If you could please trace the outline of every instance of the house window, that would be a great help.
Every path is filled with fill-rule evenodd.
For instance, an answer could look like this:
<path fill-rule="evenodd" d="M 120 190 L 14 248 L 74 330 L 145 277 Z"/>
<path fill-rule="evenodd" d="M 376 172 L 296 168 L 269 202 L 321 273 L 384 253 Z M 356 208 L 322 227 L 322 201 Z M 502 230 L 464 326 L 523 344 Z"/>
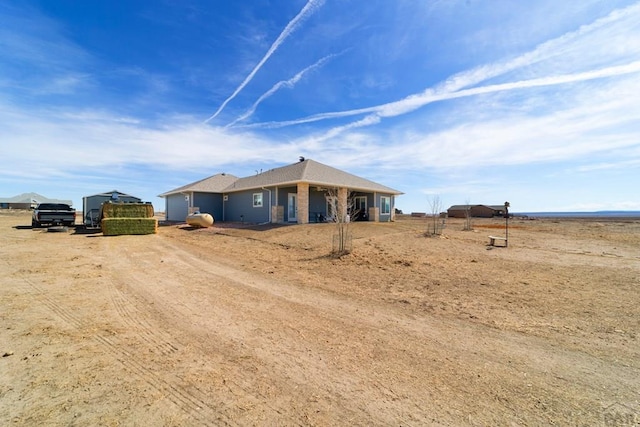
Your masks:
<path fill-rule="evenodd" d="M 254 193 L 253 196 L 253 207 L 262 207 L 263 205 L 263 194 L 261 193 Z"/>
<path fill-rule="evenodd" d="M 380 200 L 381 204 L 380 211 L 381 214 L 390 214 L 391 212 L 390 205 L 390 197 L 381 196 Z"/>

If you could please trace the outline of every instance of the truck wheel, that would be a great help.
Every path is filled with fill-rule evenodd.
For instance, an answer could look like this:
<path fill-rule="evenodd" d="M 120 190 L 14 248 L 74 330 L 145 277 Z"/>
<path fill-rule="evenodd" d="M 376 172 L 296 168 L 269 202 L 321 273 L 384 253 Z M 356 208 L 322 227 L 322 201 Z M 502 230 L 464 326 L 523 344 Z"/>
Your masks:
<path fill-rule="evenodd" d="M 40 225 L 37 221 L 33 220 L 32 221 L 32 228 L 39 228 L 40 226 Z"/>

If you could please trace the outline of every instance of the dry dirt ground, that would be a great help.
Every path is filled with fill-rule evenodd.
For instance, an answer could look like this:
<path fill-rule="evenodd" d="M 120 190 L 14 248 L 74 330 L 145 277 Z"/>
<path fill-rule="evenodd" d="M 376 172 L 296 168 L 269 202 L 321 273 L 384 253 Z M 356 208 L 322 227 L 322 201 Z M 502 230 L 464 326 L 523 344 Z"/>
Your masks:
<path fill-rule="evenodd" d="M 509 248 L 487 248 L 488 235 L 503 233 L 503 220 L 474 220 L 474 231 L 462 231 L 462 220 L 448 220 L 442 237 L 424 237 L 425 220 L 401 217 L 394 223 L 352 223 L 353 253 L 339 258 L 330 257 L 335 224 L 315 224 L 274 227 L 224 226 L 200 230 L 174 224 L 161 227 L 157 235 L 105 237 L 79 229 L 56 233 L 31 228 L 28 212 L 2 212 L 0 222 L 0 425 L 39 426 L 359 425 L 363 426 L 482 425 L 640 425 L 640 220 L 511 220 Z"/>

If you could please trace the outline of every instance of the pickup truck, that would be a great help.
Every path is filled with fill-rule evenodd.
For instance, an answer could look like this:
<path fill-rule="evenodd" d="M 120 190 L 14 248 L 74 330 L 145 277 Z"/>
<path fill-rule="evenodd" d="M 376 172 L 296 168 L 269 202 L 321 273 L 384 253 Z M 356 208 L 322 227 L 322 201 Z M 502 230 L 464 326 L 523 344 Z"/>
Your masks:
<path fill-rule="evenodd" d="M 37 206 L 32 215 L 32 227 L 37 228 L 46 225 L 71 225 L 75 224 L 76 216 L 76 210 L 67 204 L 55 203 L 42 203 Z"/>

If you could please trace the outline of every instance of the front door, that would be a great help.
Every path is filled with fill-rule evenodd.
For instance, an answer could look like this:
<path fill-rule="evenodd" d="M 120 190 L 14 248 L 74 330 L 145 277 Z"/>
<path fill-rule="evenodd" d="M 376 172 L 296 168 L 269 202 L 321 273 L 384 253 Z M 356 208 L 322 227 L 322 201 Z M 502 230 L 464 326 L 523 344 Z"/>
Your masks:
<path fill-rule="evenodd" d="M 297 222 L 297 194 L 295 193 L 289 193 L 288 196 L 288 213 L 287 217 L 289 222 Z"/>
<path fill-rule="evenodd" d="M 354 211 L 353 215 L 355 220 L 367 220 L 368 215 L 367 208 L 367 196 L 357 196 L 354 200 Z"/>

